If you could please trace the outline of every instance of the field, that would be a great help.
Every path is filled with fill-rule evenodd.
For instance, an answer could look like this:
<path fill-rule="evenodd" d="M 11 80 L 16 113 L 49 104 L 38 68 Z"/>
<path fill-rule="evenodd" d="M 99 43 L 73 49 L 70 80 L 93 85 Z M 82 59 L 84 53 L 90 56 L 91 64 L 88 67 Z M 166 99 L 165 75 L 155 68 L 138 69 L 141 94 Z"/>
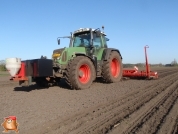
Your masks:
<path fill-rule="evenodd" d="M 10 74 L 6 71 L 0 71 L 0 77 L 3 76 L 8 76 Z"/>
<path fill-rule="evenodd" d="M 178 133 L 178 68 L 168 67 L 163 67 L 159 68 L 154 68 L 159 74 L 159 79 L 155 80 L 123 80 L 119 83 L 107 84 L 102 83 L 99 81 L 94 82 L 89 89 L 77 91 L 67 89 L 69 88 L 62 80 L 59 86 L 42 89 L 35 85 L 28 87 L 19 87 L 17 83 L 9 81 L 9 76 L 5 75 L 0 77 L 0 123 L 2 123 L 4 119 L 2 118 L 12 115 L 17 116 L 17 122 L 20 124 L 19 129 L 20 133 L 27 134 L 101 134 L 118 134 L 127 133 L 150 134 L 174 134 Z M 2 127 L 0 127 L 0 131 L 4 131 Z"/>

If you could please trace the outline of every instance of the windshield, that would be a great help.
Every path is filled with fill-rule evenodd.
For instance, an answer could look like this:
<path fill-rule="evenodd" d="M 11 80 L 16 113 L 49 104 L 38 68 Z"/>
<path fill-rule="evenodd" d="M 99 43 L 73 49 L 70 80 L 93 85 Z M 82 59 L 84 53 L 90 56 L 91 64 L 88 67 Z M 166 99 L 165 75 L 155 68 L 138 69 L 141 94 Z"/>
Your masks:
<path fill-rule="evenodd" d="M 73 47 L 89 47 L 90 43 L 91 36 L 89 35 L 91 35 L 90 32 L 87 32 L 83 33 L 75 34 L 73 40 Z"/>

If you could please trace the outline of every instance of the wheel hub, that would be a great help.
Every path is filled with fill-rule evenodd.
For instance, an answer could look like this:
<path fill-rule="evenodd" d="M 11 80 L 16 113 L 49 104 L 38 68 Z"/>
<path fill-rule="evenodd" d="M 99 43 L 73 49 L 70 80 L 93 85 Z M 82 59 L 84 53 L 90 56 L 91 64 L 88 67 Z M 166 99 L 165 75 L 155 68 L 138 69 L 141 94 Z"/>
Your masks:
<path fill-rule="evenodd" d="M 120 66 L 118 61 L 115 57 L 111 62 L 111 72 L 112 76 L 116 78 L 116 76 L 117 78 L 120 72 Z"/>
<path fill-rule="evenodd" d="M 91 77 L 91 72 L 90 67 L 86 64 L 82 64 L 84 65 L 81 65 L 78 71 L 78 76 L 80 77 L 78 77 L 80 82 L 84 84 L 88 83 Z"/>
<path fill-rule="evenodd" d="M 80 70 L 79 73 L 79 77 L 82 77 L 84 75 L 83 71 Z"/>

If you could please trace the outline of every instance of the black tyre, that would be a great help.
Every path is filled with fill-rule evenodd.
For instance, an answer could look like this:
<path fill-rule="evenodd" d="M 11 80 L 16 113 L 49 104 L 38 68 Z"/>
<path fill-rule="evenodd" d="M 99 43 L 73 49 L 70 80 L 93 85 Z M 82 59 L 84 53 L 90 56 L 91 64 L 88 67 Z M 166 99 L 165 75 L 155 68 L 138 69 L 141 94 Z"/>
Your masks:
<path fill-rule="evenodd" d="M 48 83 L 46 79 L 42 77 L 43 78 L 36 78 L 35 80 L 36 84 L 40 87 L 47 87 L 48 85 Z"/>
<path fill-rule="evenodd" d="M 121 58 L 118 52 L 114 51 L 112 51 L 110 55 L 108 60 L 103 62 L 102 73 L 103 80 L 107 83 L 111 83 L 120 81 L 122 77 L 123 67 Z"/>
<path fill-rule="evenodd" d="M 85 89 L 90 87 L 94 79 L 95 75 L 95 69 L 93 64 L 91 60 L 88 58 L 84 56 L 78 56 L 73 59 L 74 60 L 69 61 L 66 73 L 66 83 L 70 85 L 72 89 L 80 90 L 81 89 Z"/>

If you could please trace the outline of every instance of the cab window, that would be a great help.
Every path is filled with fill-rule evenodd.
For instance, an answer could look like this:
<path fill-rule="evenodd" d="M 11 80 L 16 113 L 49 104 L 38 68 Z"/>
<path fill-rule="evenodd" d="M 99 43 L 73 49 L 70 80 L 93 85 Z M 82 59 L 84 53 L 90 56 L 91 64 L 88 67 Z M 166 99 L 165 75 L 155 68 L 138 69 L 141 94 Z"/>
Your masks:
<path fill-rule="evenodd" d="M 73 46 L 76 47 L 89 47 L 90 41 L 90 33 L 81 33 L 79 34 L 74 36 L 73 42 Z"/>
<path fill-rule="evenodd" d="M 102 34 L 103 42 L 104 47 L 107 47 L 107 41 L 109 41 L 109 39 L 107 38 L 103 35 Z"/>
<path fill-rule="evenodd" d="M 101 37 L 97 37 L 95 33 L 94 32 L 93 39 L 93 43 L 94 47 L 101 48 L 102 46 Z"/>

